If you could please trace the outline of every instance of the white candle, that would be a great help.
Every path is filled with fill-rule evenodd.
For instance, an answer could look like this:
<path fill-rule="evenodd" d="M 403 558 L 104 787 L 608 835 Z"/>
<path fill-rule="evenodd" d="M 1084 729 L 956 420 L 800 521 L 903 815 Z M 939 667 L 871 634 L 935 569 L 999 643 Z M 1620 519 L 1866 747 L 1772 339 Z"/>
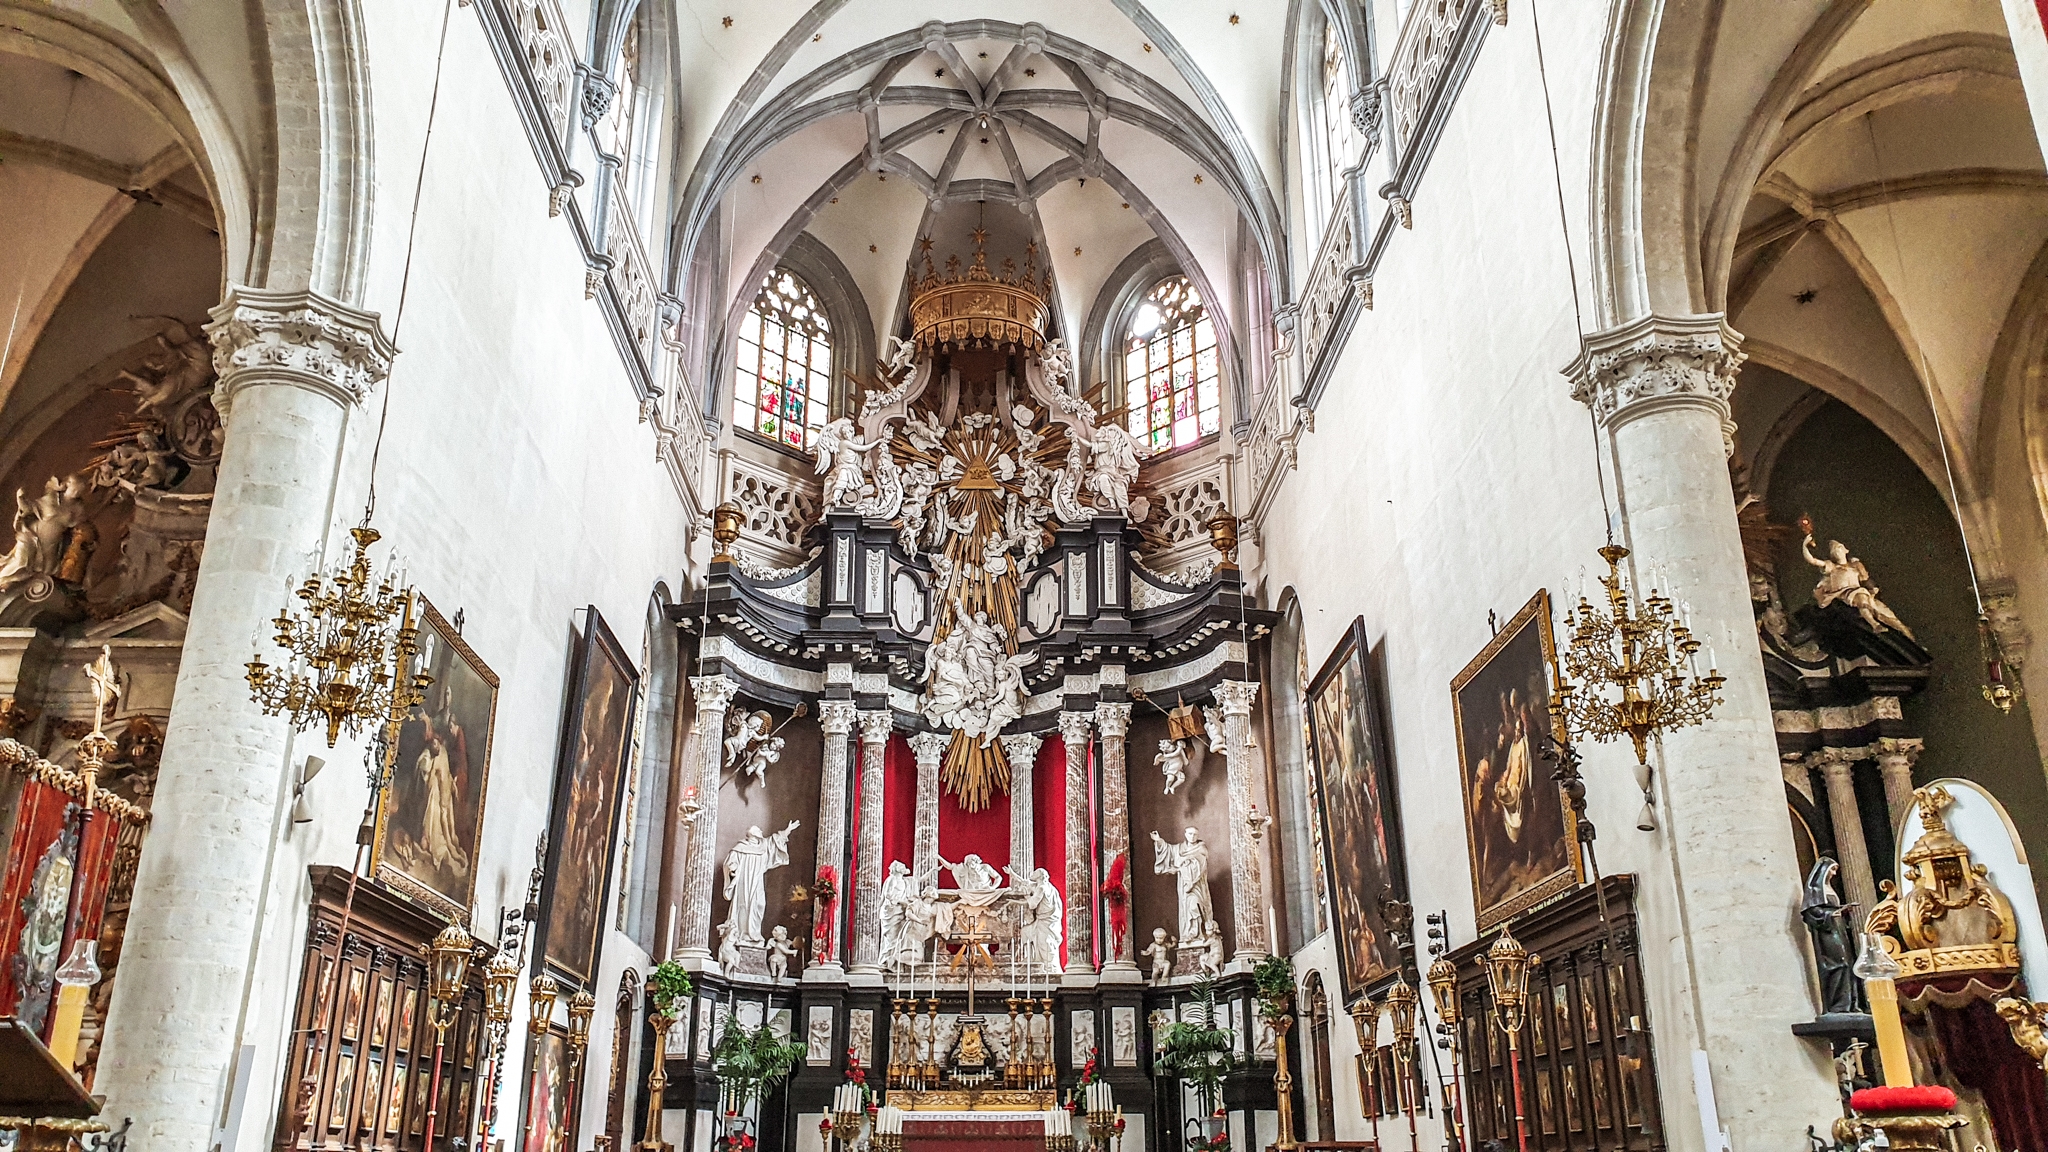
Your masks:
<path fill-rule="evenodd" d="M 1280 953 L 1280 940 L 1277 930 L 1277 921 L 1274 905 L 1268 904 L 1266 911 L 1267 944 L 1269 949 L 1276 955 Z"/>

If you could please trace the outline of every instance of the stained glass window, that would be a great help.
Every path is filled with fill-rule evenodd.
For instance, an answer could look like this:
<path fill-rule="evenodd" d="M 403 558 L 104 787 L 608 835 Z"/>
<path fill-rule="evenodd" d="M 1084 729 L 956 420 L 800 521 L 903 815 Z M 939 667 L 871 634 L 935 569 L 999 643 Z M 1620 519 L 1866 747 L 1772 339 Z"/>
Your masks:
<path fill-rule="evenodd" d="M 1127 401 L 1127 428 L 1140 443 L 1154 452 L 1186 446 L 1218 431 L 1220 422 L 1220 393 L 1218 352 L 1214 327 L 1201 298 L 1185 276 L 1174 276 L 1156 285 L 1134 312 L 1127 338 L 1124 376 Z"/>
<path fill-rule="evenodd" d="M 806 449 L 828 419 L 831 372 L 831 336 L 828 318 L 812 291 L 792 273 L 778 268 L 766 278 L 753 304 L 741 321 L 735 366 L 734 419 L 737 426 L 798 450 Z"/>

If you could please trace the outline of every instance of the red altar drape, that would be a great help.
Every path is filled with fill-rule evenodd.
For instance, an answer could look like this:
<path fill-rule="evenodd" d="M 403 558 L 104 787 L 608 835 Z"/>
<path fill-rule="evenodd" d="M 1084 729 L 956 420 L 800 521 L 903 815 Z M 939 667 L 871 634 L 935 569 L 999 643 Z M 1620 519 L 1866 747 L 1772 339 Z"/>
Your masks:
<path fill-rule="evenodd" d="M 2014 1043 L 2009 1030 L 1988 1001 L 1976 999 L 1955 1010 L 1929 1004 L 1926 1009 L 1950 1070 L 1961 1084 L 1982 1091 L 1999 1144 L 2009 1148 L 2048 1149 L 2048 1081 L 2044 1081 L 2041 1068 Z M 1938 981 L 1945 988 L 1959 993 L 1967 980 Z"/>
<path fill-rule="evenodd" d="M 1034 858 L 1037 866 L 1046 869 L 1064 904 L 1067 898 L 1067 881 L 1065 865 L 1066 823 L 1066 758 L 1064 745 L 1055 730 L 1041 745 L 1033 773 Z M 1066 950 L 1063 942 L 1060 959 L 1062 967 L 1066 961 Z"/>
<path fill-rule="evenodd" d="M 914 858 L 917 771 L 915 759 L 905 734 L 898 732 L 890 736 L 884 760 L 884 797 L 882 874 L 886 877 L 890 862 L 900 861 L 910 867 Z"/>
<path fill-rule="evenodd" d="M 942 788 L 938 819 L 938 845 L 940 857 L 959 863 L 970 852 L 1000 872 L 1010 860 L 1009 841 L 1010 797 L 1007 791 L 994 793 L 988 806 L 978 812 L 969 812 L 962 808 L 956 797 Z M 955 887 L 950 874 L 941 873 L 940 887 Z"/>

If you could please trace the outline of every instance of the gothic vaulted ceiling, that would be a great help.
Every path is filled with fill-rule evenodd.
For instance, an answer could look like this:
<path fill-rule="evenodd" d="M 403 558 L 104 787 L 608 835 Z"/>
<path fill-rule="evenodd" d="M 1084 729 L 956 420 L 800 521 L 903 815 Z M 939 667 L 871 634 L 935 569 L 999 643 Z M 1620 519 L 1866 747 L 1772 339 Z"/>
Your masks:
<path fill-rule="evenodd" d="M 1288 5 L 1227 0 L 1073 0 L 1059 4 L 1006 0 L 966 5 L 895 0 L 680 0 L 673 9 L 677 75 L 687 78 L 689 97 L 679 110 L 677 256 L 697 276 L 710 267 L 722 270 L 721 308 L 728 318 L 797 235 L 806 231 L 832 249 L 857 282 L 879 334 L 895 332 L 918 236 L 933 235 L 936 255 L 985 219 L 992 260 L 1036 240 L 1056 269 L 1056 325 L 1073 337 L 1110 274 L 1140 246 L 1159 238 L 1241 339 L 1247 264 L 1264 264 L 1274 284 L 1285 284 L 1279 207 L 1283 153 L 1280 106 Z"/>

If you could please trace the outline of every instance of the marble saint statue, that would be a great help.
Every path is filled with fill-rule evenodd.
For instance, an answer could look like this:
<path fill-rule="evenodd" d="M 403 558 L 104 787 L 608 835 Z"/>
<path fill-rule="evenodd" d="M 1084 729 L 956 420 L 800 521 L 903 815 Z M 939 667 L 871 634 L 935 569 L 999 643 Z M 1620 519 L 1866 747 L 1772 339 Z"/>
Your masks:
<path fill-rule="evenodd" d="M 1809 530 L 1801 544 L 1802 555 L 1808 563 L 1823 572 L 1813 591 L 1816 605 L 1823 610 L 1838 600 L 1857 610 L 1866 624 L 1875 632 L 1896 630 L 1910 639 L 1916 639 L 1911 630 L 1878 596 L 1879 591 L 1864 563 L 1850 554 L 1846 546 L 1838 540 L 1829 540 L 1827 558 L 1816 557 L 1813 551 L 1815 538 Z"/>
<path fill-rule="evenodd" d="M 765 836 L 758 826 L 750 827 L 741 841 L 734 846 L 726 858 L 723 894 L 731 903 L 725 923 L 726 942 L 734 946 L 763 946 L 762 925 L 766 907 L 765 872 L 789 864 L 788 839 L 801 822 L 792 820 L 781 832 Z"/>
<path fill-rule="evenodd" d="M 1208 877 L 1208 848 L 1196 830 L 1191 827 L 1185 830 L 1183 841 L 1165 842 L 1156 830 L 1151 833 L 1155 848 L 1155 873 L 1174 875 L 1178 909 L 1176 921 L 1178 938 L 1184 943 L 1204 939 L 1214 916 Z"/>
<path fill-rule="evenodd" d="M 1019 920 L 1017 945 L 1028 962 L 1046 966 L 1057 966 L 1064 935 L 1064 913 L 1063 902 L 1046 869 L 1038 867 L 1027 874 L 1010 867 L 1009 872 L 1013 880 L 1011 890 L 1022 894 L 1014 907 Z"/>

